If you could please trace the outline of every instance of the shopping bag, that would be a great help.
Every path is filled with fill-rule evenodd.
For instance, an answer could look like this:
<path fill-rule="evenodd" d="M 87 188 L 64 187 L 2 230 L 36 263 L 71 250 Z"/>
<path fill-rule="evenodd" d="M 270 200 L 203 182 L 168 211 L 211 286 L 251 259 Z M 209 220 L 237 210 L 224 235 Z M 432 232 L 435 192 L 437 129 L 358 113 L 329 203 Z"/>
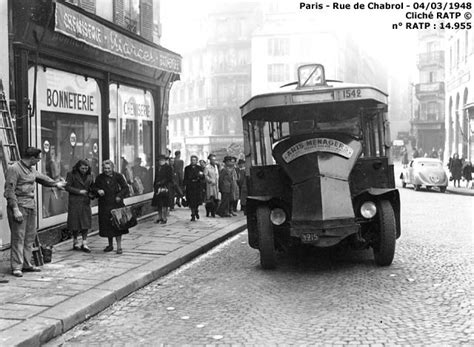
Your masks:
<path fill-rule="evenodd" d="M 111 210 L 111 220 L 114 227 L 118 230 L 125 230 L 135 226 L 138 224 L 137 220 L 135 216 L 131 207 L 127 206 Z"/>

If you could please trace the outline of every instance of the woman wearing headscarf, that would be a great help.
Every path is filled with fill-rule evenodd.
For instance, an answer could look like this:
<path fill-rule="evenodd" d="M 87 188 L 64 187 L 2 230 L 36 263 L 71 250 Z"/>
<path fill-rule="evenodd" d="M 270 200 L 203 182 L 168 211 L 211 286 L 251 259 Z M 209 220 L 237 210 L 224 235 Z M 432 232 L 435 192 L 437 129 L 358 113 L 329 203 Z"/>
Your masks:
<path fill-rule="evenodd" d="M 202 204 L 202 183 L 204 180 L 204 175 L 202 166 L 198 165 L 198 157 L 194 155 L 191 158 L 191 164 L 185 167 L 184 174 L 184 178 L 183 183 L 185 188 L 186 196 L 189 206 L 191 210 L 191 221 L 195 221 L 195 220 L 200 218 L 198 209 L 200 204 Z"/>
<path fill-rule="evenodd" d="M 91 227 L 92 212 L 91 210 L 90 201 L 94 196 L 91 189 L 94 181 L 93 175 L 91 173 L 91 168 L 87 160 L 79 160 L 74 166 L 72 171 L 67 174 L 65 190 L 69 192 L 67 225 L 69 230 L 72 231 L 73 237 L 73 250 L 81 250 L 89 254 L 91 251 L 87 244 L 87 239 L 88 231 Z M 82 237 L 82 244 L 79 243 L 78 238 L 79 233 Z"/>
<path fill-rule="evenodd" d="M 113 251 L 113 238 L 115 237 L 117 245 L 117 254 L 122 254 L 121 239 L 123 234 L 127 234 L 129 229 L 121 230 L 117 230 L 112 223 L 111 218 L 111 210 L 125 206 L 123 201 L 129 194 L 128 186 L 123 175 L 114 171 L 114 163 L 110 160 L 105 160 L 102 164 L 102 169 L 103 171 L 97 178 L 94 185 L 94 190 L 99 198 L 98 210 L 99 222 L 99 236 L 108 238 L 108 246 L 104 248 L 104 252 L 108 252 Z"/>
<path fill-rule="evenodd" d="M 170 207 L 170 188 L 173 182 L 173 176 L 172 169 L 170 165 L 166 163 L 166 159 L 164 155 L 158 155 L 158 165 L 156 169 L 154 184 L 154 195 L 152 201 L 152 206 L 157 207 L 158 217 L 155 223 L 159 223 L 163 224 L 167 223 L 168 208 Z"/>

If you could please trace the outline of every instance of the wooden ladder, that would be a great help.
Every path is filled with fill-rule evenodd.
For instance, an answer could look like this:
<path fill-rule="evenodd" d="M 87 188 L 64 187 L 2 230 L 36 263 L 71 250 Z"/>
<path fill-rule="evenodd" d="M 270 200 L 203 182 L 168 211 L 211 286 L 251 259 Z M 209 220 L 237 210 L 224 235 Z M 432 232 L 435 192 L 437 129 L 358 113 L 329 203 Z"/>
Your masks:
<path fill-rule="evenodd" d="M 20 153 L 12 118 L 8 108 L 8 104 L 6 98 L 2 81 L 0 78 L 0 130 L 3 131 L 3 138 L 6 143 L 3 143 L 0 137 L 0 143 L 1 151 L 0 155 L 5 175 L 7 171 L 8 164 L 21 159 Z M 44 263 L 43 256 L 39 239 L 38 234 L 36 234 L 35 241 L 33 247 L 33 259 L 36 265 L 43 265 Z"/>

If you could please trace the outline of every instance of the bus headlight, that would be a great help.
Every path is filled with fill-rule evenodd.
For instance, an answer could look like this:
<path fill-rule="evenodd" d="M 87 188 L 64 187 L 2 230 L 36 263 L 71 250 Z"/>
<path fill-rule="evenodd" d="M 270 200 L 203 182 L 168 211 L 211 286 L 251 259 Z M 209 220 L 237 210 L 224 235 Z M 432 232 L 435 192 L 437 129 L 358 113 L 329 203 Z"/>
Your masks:
<path fill-rule="evenodd" d="M 270 214 L 270 218 L 271 222 L 275 225 L 279 225 L 283 224 L 286 220 L 286 214 L 284 210 L 280 208 L 275 208 L 271 210 Z"/>
<path fill-rule="evenodd" d="M 377 211 L 377 209 L 375 203 L 371 201 L 367 201 L 363 203 L 360 209 L 360 212 L 363 217 L 367 219 L 373 218 L 375 215 Z"/>

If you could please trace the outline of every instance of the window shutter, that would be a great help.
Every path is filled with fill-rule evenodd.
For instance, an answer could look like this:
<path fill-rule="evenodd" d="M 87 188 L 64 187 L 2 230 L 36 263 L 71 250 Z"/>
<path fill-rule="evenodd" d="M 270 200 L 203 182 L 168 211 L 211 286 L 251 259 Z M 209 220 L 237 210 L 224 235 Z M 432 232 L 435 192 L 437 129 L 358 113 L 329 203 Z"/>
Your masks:
<path fill-rule="evenodd" d="M 140 29 L 141 36 L 150 41 L 154 40 L 153 39 L 153 4 L 152 0 L 140 0 L 140 17 L 141 31 Z"/>
<path fill-rule="evenodd" d="M 119 24 L 117 25 L 123 26 L 125 25 L 124 16 L 124 0 L 114 0 L 114 4 L 113 9 L 114 13 L 113 15 L 114 23 Z"/>

